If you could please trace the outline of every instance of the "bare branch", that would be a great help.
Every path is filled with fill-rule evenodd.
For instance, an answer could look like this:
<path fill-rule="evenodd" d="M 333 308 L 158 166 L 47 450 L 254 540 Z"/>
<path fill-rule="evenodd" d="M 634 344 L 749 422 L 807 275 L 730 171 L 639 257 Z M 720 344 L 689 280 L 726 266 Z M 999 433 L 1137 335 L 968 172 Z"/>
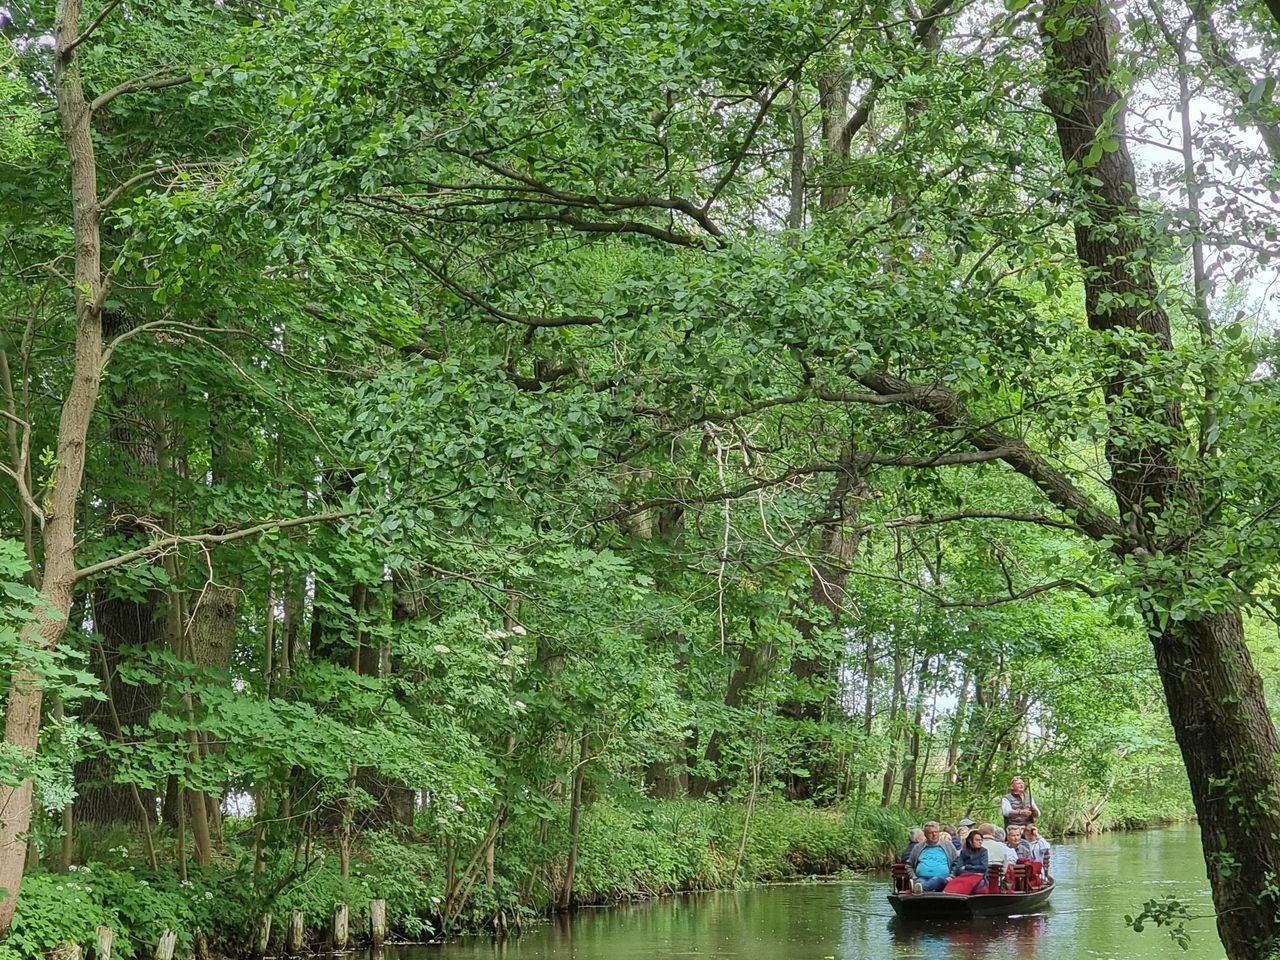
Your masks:
<path fill-rule="evenodd" d="M 205 169 L 217 167 L 222 165 L 213 161 L 208 163 L 176 164 L 163 165 L 136 175 L 123 182 L 110 192 L 97 206 L 100 211 L 108 210 L 120 196 L 134 186 L 145 181 L 170 173 L 196 169 Z"/>
<path fill-rule="evenodd" d="M 61 57 L 66 60 L 78 46 L 86 40 L 101 24 L 122 0 L 110 0 L 104 8 L 89 26 L 63 48 L 60 52 Z"/>
<path fill-rule="evenodd" d="M 1135 550 L 1120 523 L 1059 471 L 1053 468 L 1023 440 L 977 422 L 958 395 L 941 383 L 915 384 L 882 371 L 871 371 L 858 378 L 862 385 L 885 396 L 907 397 L 904 404 L 929 415 L 941 427 L 962 432 L 968 442 L 981 451 L 995 452 L 1016 471 L 1031 480 L 1055 505 L 1074 518 L 1079 529 L 1094 539 L 1114 542 L 1117 549 Z"/>
<path fill-rule="evenodd" d="M 927 597 L 938 606 L 944 608 L 986 608 L 1024 600 L 1048 592 L 1061 589 L 1072 589 L 1093 598 L 1100 596 L 1099 592 L 1086 584 L 1070 579 L 1060 579 L 1039 584 L 1017 592 L 1012 591 L 1006 595 L 970 600 L 950 600 L 910 579 L 874 573 L 863 570 L 851 569 L 849 575 L 904 585 Z"/>
<path fill-rule="evenodd" d="M 841 154 L 847 154 L 855 135 L 868 122 L 872 111 L 885 84 L 884 77 L 877 76 L 872 82 L 840 134 L 839 145 Z M 912 32 L 912 40 L 916 46 L 927 46 L 939 22 L 956 0 L 936 0 L 917 22 Z"/>
<path fill-rule="evenodd" d="M 158 556 L 183 545 L 213 546 L 242 540 L 267 532 L 318 523 L 331 522 L 372 513 L 372 509 L 364 508 L 266 522 L 255 526 L 222 534 L 170 535 L 139 548 L 75 571 L 74 580 L 80 581 L 129 563 Z"/>
<path fill-rule="evenodd" d="M 162 77 L 158 75 L 166 71 L 160 71 L 147 77 L 137 78 L 118 85 L 95 98 L 89 105 L 91 112 L 97 112 L 119 96 L 134 92 L 163 89 L 191 82 L 192 78 L 189 74 L 167 77 Z"/>
<path fill-rule="evenodd" d="M 1191 3 L 1191 9 L 1197 28 L 1197 45 L 1205 61 L 1215 67 L 1228 87 L 1241 100 L 1241 114 L 1257 130 L 1274 162 L 1280 162 L 1280 126 L 1268 120 L 1263 105 L 1251 102 L 1255 83 L 1244 67 L 1236 58 L 1217 30 L 1205 0 Z"/>
<path fill-rule="evenodd" d="M 919 457 L 864 455 L 856 454 L 838 462 L 810 464 L 791 468 L 773 477 L 759 479 L 736 488 L 703 495 L 683 497 L 661 497 L 631 504 L 597 520 L 612 521 L 659 507 L 715 503 L 740 499 L 760 490 L 784 485 L 799 478 L 822 474 L 859 473 L 869 466 L 924 468 L 965 465 L 1005 459 L 1009 451 L 997 449 L 988 451 L 971 451 Z"/>
<path fill-rule="evenodd" d="M 45 514 L 35 502 L 22 476 L 7 464 L 0 462 L 0 472 L 9 477 L 15 482 L 20 496 L 24 505 L 39 521 L 42 528 L 45 522 Z"/>
<path fill-rule="evenodd" d="M 1032 524 L 1079 532 L 1083 532 L 1078 524 L 1037 514 L 1023 514 L 1010 512 L 974 510 L 935 515 L 911 515 L 865 525 L 859 529 L 863 532 L 870 532 L 878 528 L 893 529 L 903 527 L 942 524 L 964 520 L 977 519 L 1002 520 Z"/>

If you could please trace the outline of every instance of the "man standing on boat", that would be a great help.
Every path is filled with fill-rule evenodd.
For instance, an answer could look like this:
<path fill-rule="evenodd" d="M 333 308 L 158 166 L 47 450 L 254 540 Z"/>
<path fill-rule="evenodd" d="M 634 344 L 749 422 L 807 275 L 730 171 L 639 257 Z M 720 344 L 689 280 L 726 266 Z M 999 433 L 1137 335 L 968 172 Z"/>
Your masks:
<path fill-rule="evenodd" d="M 938 823 L 931 821 L 924 825 L 924 841 L 915 845 L 906 864 L 913 891 L 917 893 L 940 891 L 946 884 L 952 872 L 952 868 L 957 855 L 953 845 L 948 838 L 946 842 L 940 842 L 941 829 Z"/>
<path fill-rule="evenodd" d="M 1012 825 L 1024 826 L 1034 821 L 1040 814 L 1039 810 L 1026 787 L 1024 782 L 1020 777 L 1016 777 L 1010 782 L 1009 791 L 1002 799 L 1001 806 L 1005 827 Z"/>

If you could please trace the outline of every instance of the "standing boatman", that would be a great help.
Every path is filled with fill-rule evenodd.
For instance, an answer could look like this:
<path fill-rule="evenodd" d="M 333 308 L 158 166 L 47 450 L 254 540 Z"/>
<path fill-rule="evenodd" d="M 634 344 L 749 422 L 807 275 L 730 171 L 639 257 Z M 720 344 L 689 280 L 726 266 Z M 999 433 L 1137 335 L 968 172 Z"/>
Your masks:
<path fill-rule="evenodd" d="M 1016 825 L 1026 826 L 1040 816 L 1040 811 L 1028 791 L 1022 778 L 1015 777 L 1010 781 L 1009 792 L 1001 799 L 1001 808 L 1005 826 Z"/>

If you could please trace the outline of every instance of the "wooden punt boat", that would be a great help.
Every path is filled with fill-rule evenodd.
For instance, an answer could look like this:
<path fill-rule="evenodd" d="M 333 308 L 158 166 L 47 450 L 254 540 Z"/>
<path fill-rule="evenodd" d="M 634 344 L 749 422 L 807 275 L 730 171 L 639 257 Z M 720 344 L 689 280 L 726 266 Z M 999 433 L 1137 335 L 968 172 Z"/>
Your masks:
<path fill-rule="evenodd" d="M 994 893 L 983 893 L 972 895 L 949 894 L 940 892 L 926 893 L 912 893 L 904 865 L 895 865 L 894 870 L 894 892 L 888 895 L 888 899 L 896 914 L 903 919 L 967 920 L 976 918 L 1009 916 L 1036 912 L 1048 904 L 1056 883 L 1050 876 L 1040 887 L 1030 888 L 1025 866 L 1016 867 L 1013 887 Z M 993 889 L 999 887 L 1000 867 L 993 867 L 988 882 Z"/>

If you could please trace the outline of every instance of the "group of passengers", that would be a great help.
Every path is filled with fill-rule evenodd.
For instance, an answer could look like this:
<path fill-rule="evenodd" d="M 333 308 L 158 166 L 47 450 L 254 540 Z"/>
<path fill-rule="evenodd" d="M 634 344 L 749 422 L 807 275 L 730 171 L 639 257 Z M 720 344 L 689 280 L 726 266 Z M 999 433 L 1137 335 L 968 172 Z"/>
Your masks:
<path fill-rule="evenodd" d="M 1050 849 L 1050 842 L 1041 836 L 1035 821 L 1040 812 L 1021 778 L 1014 778 L 1001 804 L 1005 828 L 964 818 L 957 827 L 930 822 L 913 829 L 910 842 L 901 856 L 914 892 L 942 892 L 968 895 L 996 891 L 988 889 L 991 866 L 1002 867 L 998 875 L 1012 878 L 1014 864 L 1026 864 L 1030 886 L 1040 887 Z"/>

